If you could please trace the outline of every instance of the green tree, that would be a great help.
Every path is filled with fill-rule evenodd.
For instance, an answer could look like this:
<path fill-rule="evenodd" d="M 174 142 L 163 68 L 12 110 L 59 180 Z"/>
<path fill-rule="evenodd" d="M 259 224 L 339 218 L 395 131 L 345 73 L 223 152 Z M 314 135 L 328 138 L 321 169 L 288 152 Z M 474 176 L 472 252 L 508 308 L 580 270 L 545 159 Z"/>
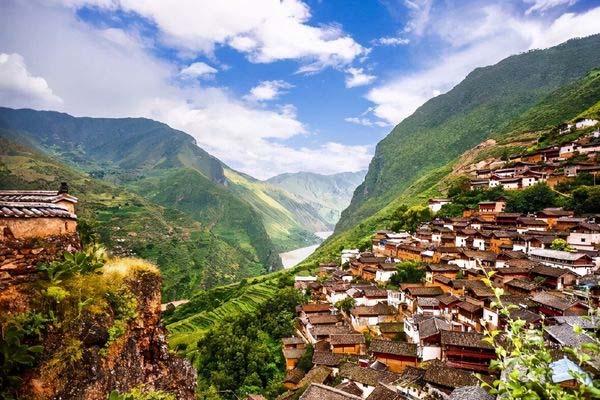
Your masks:
<path fill-rule="evenodd" d="M 523 190 L 510 192 L 507 202 L 506 211 L 508 212 L 529 213 L 536 212 L 548 207 L 553 207 L 558 205 L 557 195 L 546 183 L 539 183 Z"/>
<path fill-rule="evenodd" d="M 577 189 L 573 191 L 572 196 L 572 204 L 574 211 L 578 214 L 596 213 L 600 213 L 600 186 L 584 186 Z"/>
<path fill-rule="evenodd" d="M 314 353 L 314 349 L 312 345 L 313 344 L 308 344 L 308 345 L 305 352 L 301 357 L 298 362 L 296 367 L 301 370 L 305 372 L 308 372 L 312 367 L 313 366 L 312 359 Z"/>
<path fill-rule="evenodd" d="M 430 221 L 433 217 L 433 213 L 428 207 L 422 206 L 415 206 L 408 208 L 404 205 L 401 205 L 396 211 L 393 216 L 395 222 L 391 225 L 391 229 L 398 231 L 405 231 L 414 232 L 422 223 Z"/>
<path fill-rule="evenodd" d="M 551 249 L 553 250 L 566 251 L 571 251 L 572 249 L 564 239 L 563 239 L 558 238 L 553 240 L 551 244 Z"/>
<path fill-rule="evenodd" d="M 398 286 L 403 283 L 417 283 L 422 282 L 425 276 L 425 271 L 418 262 L 410 261 L 405 261 L 397 264 L 397 272 L 390 277 L 390 282 L 395 285 Z"/>
<path fill-rule="evenodd" d="M 347 297 L 335 303 L 335 307 L 345 312 L 346 314 L 350 312 L 351 309 L 355 306 L 356 302 L 357 301 L 353 298 L 351 297 Z"/>

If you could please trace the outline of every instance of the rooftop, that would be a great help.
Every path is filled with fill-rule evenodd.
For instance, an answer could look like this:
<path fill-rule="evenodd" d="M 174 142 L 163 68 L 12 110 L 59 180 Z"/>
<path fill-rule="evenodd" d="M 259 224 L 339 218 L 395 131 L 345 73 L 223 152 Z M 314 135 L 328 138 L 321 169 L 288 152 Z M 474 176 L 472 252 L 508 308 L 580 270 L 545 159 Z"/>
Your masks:
<path fill-rule="evenodd" d="M 325 400 L 323 399 L 332 400 L 362 400 L 361 396 L 357 396 L 332 387 L 320 384 L 311 384 L 300 397 L 299 400 Z"/>
<path fill-rule="evenodd" d="M 370 342 L 369 350 L 374 353 L 381 353 L 409 357 L 417 357 L 417 345 L 412 343 L 375 339 Z"/>
<path fill-rule="evenodd" d="M 468 332 L 446 331 L 441 331 L 441 341 L 442 345 L 448 345 L 472 348 L 487 349 L 494 349 L 489 343 L 483 341 L 485 336 L 476 332 Z"/>

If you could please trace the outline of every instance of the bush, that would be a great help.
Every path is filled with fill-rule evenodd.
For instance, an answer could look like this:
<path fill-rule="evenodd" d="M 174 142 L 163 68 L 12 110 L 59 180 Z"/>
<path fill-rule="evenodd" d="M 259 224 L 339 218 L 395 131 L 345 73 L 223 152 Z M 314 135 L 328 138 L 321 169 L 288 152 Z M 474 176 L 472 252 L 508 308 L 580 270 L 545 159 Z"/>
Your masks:
<path fill-rule="evenodd" d="M 411 261 L 405 261 L 397 264 L 397 272 L 391 276 L 390 281 L 392 284 L 398 286 L 403 283 L 418 283 L 422 282 L 425 276 L 425 271 L 421 267 L 420 263 Z"/>
<path fill-rule="evenodd" d="M 507 202 L 506 209 L 507 212 L 514 212 L 526 214 L 536 212 L 549 207 L 555 207 L 559 205 L 558 195 L 545 183 L 539 183 L 523 190 L 510 192 Z"/>
<path fill-rule="evenodd" d="M 106 261 L 106 253 L 103 247 L 99 245 L 91 245 L 82 251 L 73 253 L 65 252 L 62 259 L 38 266 L 38 270 L 42 272 L 50 282 L 57 284 L 63 280 L 77 274 L 85 274 L 98 273 Z"/>

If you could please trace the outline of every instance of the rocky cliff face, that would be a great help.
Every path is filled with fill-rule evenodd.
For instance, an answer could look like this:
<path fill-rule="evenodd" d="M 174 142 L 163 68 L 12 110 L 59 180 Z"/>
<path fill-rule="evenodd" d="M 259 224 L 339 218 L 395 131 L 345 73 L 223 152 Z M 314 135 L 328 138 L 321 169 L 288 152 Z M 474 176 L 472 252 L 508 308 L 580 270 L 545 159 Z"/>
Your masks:
<path fill-rule="evenodd" d="M 30 273 L 27 280 L 5 280 L 0 295 L 0 327 L 6 328 L 8 321 L 23 321 L 36 313 L 46 319 L 38 335 L 24 336 L 23 343 L 43 346 L 43 350 L 31 366 L 17 370 L 20 382 L 15 391 L 20 399 L 67 399 L 106 400 L 110 391 L 126 392 L 137 387 L 144 391 L 156 390 L 172 393 L 178 399 L 194 399 L 196 373 L 189 362 L 169 352 L 164 328 L 160 321 L 161 278 L 157 269 L 141 260 L 128 259 L 113 261 L 113 265 L 105 265 L 101 272 L 87 275 L 76 275 L 57 284 L 69 294 L 58 302 L 49 298 L 50 285 L 34 273 Z M 18 243 L 17 253 L 33 254 L 22 243 Z M 9 253 L 5 244 L 4 253 Z"/>

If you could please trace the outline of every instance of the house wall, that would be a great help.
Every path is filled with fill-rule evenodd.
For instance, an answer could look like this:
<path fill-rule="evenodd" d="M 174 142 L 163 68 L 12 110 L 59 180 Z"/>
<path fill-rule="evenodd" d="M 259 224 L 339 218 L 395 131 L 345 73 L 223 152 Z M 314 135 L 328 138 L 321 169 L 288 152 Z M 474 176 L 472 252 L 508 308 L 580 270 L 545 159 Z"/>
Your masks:
<path fill-rule="evenodd" d="M 577 249 L 588 250 L 594 250 L 594 244 L 600 243 L 600 233 L 583 233 L 571 232 L 567 238 L 568 244 Z"/>
<path fill-rule="evenodd" d="M 421 359 L 422 361 L 426 361 L 434 359 L 441 359 L 441 347 L 437 346 L 422 346 L 421 351 Z"/>
<path fill-rule="evenodd" d="M 41 238 L 52 236 L 75 234 L 77 226 L 77 220 L 63 218 L 0 218 L 0 240 L 6 240 L 10 238 L 4 235 L 5 228 L 8 228 L 12 234 L 16 239 Z"/>
<path fill-rule="evenodd" d="M 357 355 L 364 354 L 364 350 L 363 346 L 362 346 L 358 344 L 354 345 L 338 345 L 332 346 L 332 353 L 341 354 L 352 354 Z"/>
<path fill-rule="evenodd" d="M 418 363 L 416 358 L 404 357 L 396 356 L 385 354 L 375 353 L 375 358 L 379 361 L 387 365 L 389 370 L 393 372 L 399 373 L 403 371 L 407 366 L 412 366 L 416 367 Z"/>

